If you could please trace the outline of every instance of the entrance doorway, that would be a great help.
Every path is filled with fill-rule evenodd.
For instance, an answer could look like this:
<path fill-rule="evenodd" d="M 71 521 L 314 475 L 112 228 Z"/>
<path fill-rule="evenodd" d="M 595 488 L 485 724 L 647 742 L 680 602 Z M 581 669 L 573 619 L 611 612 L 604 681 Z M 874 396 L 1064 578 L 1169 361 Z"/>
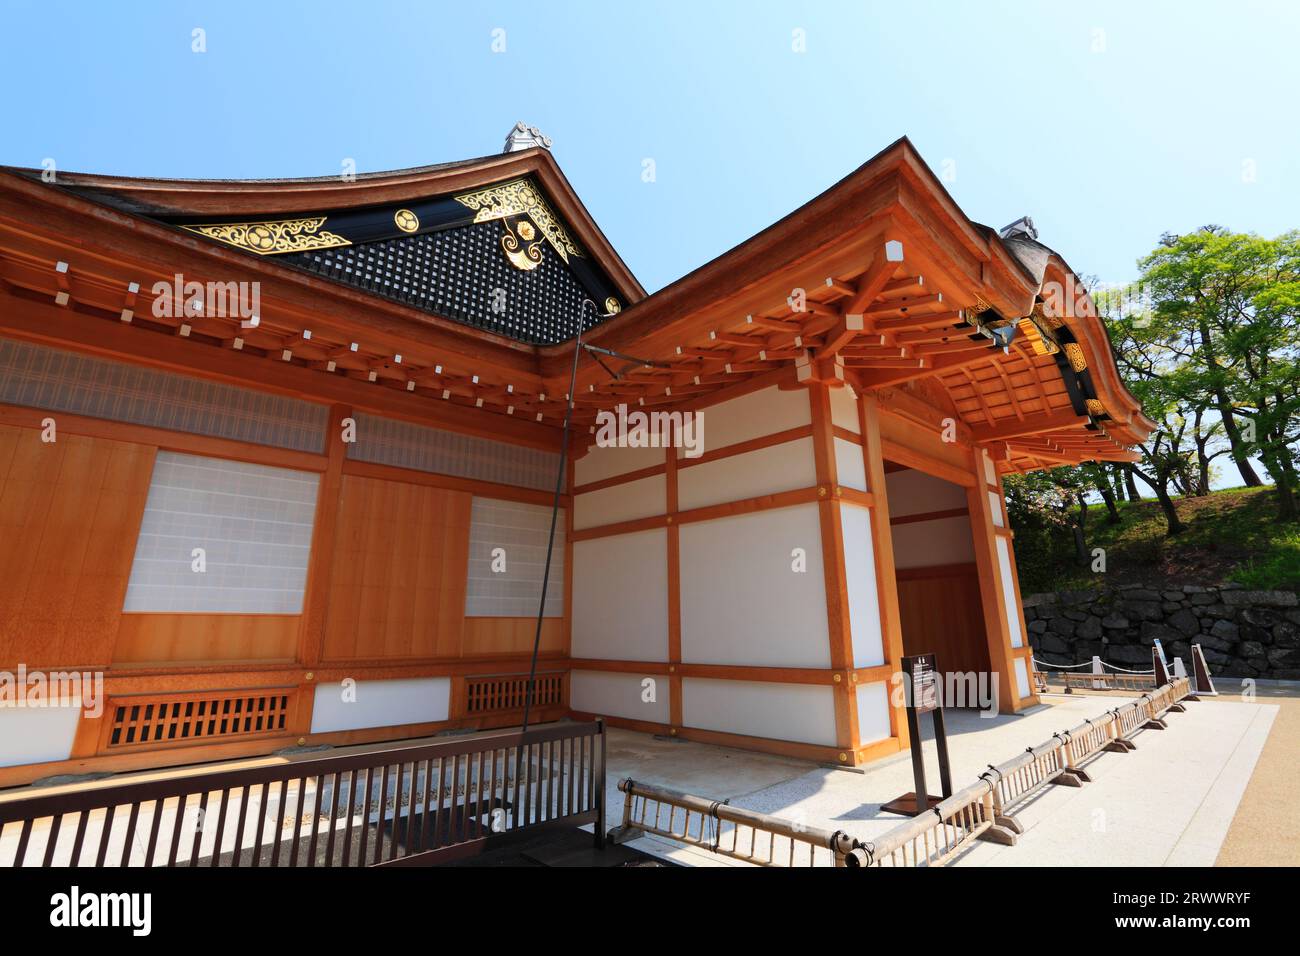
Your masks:
<path fill-rule="evenodd" d="M 885 468 L 904 654 L 936 653 L 941 672 L 988 673 L 991 667 L 966 489 L 917 469 L 886 461 Z"/>

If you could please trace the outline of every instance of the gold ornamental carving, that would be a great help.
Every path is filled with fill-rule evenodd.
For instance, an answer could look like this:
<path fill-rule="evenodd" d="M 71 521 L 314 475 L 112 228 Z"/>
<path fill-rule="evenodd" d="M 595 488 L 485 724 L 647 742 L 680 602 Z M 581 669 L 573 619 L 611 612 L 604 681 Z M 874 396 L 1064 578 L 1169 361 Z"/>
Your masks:
<path fill-rule="evenodd" d="M 194 225 L 183 225 L 185 229 L 231 246 L 263 255 L 271 255 L 352 245 L 348 239 L 324 229 L 326 217 L 315 217 L 275 221 Z"/>
<path fill-rule="evenodd" d="M 506 223 L 507 235 L 501 240 L 508 257 L 512 255 L 509 243 L 512 239 L 518 256 L 527 256 L 528 268 L 534 268 L 540 260 L 540 247 L 535 260 L 522 249 L 522 242 L 528 242 L 530 237 L 522 235 L 525 224 L 531 232 L 534 227 L 566 264 L 571 255 L 580 257 L 584 254 L 538 191 L 527 179 L 519 179 L 454 197 L 457 201 L 475 213 L 474 223 L 501 219 L 506 220 L 527 215 L 529 222 L 518 223 L 519 236 Z M 515 257 L 510 260 L 517 265 Z"/>

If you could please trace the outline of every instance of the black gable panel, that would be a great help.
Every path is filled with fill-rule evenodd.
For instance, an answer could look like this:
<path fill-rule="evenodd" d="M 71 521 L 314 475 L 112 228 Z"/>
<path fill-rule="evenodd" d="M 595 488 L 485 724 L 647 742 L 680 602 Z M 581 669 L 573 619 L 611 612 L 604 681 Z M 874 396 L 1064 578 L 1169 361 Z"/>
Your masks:
<path fill-rule="evenodd" d="M 486 221 L 427 233 L 279 256 L 277 260 L 389 299 L 530 344 L 548 346 L 574 337 L 583 301 L 591 296 L 567 265 L 548 247 L 537 266 L 526 272 L 513 266 L 503 252 L 501 242 L 506 230 L 501 221 Z M 586 328 L 595 324 L 588 309 Z"/>

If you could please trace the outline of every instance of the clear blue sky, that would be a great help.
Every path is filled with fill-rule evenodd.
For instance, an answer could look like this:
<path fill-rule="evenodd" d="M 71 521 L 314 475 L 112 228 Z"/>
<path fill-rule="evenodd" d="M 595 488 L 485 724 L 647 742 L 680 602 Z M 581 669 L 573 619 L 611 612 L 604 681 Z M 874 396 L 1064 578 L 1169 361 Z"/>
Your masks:
<path fill-rule="evenodd" d="M 1163 230 L 1188 230 L 1210 221 L 1271 235 L 1300 225 L 1300 129 L 1294 107 L 1300 84 L 1300 3 L 1021 2 L 594 3 L 286 2 L 4 2 L 0 30 L 0 75 L 7 93 L 0 135 L 0 164 L 35 166 L 52 157 L 60 169 L 165 177 L 268 177 L 336 174 L 349 156 L 365 172 L 493 154 L 520 118 L 554 137 L 554 153 L 597 220 L 649 290 L 658 289 L 783 216 L 906 133 L 971 217 L 997 227 L 1027 213 L 1078 272 L 1124 282 Z M 207 53 L 191 52 L 195 27 L 206 32 Z M 656 182 L 641 181 L 645 158 L 655 160 Z M 496 28 L 505 30 L 505 53 L 491 49 Z M 795 29 L 804 31 L 806 53 L 793 51 Z"/>

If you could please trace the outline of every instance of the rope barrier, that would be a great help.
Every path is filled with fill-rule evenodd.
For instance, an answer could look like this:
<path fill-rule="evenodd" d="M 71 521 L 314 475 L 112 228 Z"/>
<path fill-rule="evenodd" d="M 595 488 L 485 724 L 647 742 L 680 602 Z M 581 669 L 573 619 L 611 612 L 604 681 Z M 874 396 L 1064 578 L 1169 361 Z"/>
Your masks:
<path fill-rule="evenodd" d="M 1092 666 L 1092 662 L 1073 664 L 1054 664 L 1033 656 L 1032 658 L 1034 662 L 1048 668 L 1060 670 L 1078 669 Z M 1107 668 L 1118 672 L 1137 675 L 1154 675 L 1154 669 L 1146 670 L 1132 670 L 1123 668 L 1106 661 L 1101 661 L 1103 668 Z"/>
<path fill-rule="evenodd" d="M 1062 669 L 1073 669 L 1087 667 L 1092 667 L 1092 661 L 1086 663 L 1078 664 L 1052 664 L 1042 660 L 1035 656 L 1032 658 L 1035 663 L 1041 664 L 1049 668 Z"/>
<path fill-rule="evenodd" d="M 1146 670 L 1131 670 L 1119 667 L 1108 662 L 1102 661 L 1103 667 L 1111 669 L 1118 672 L 1139 675 L 1154 675 L 1154 669 Z"/>

